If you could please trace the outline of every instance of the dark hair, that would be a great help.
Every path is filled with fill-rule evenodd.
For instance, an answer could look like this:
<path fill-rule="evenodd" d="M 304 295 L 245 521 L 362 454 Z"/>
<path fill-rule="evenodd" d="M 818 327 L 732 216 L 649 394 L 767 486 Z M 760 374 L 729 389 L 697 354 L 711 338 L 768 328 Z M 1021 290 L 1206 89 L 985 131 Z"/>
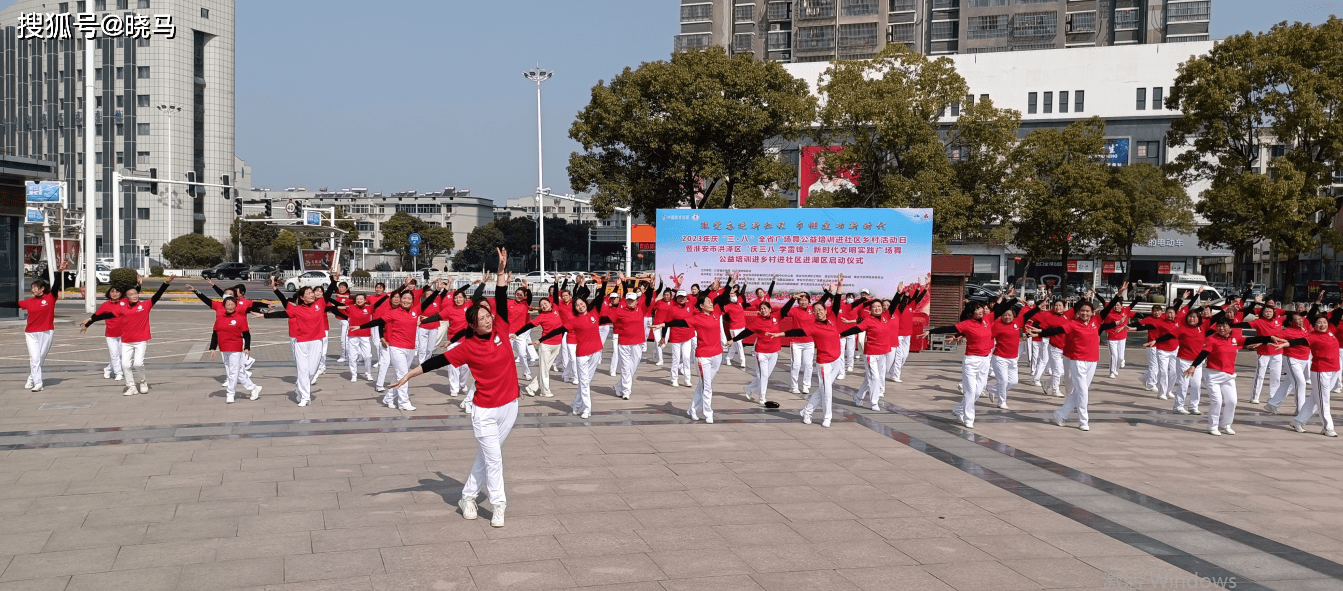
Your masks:
<path fill-rule="evenodd" d="M 1215 325 L 1223 325 L 1230 326 L 1234 324 L 1232 319 L 1229 317 L 1224 315 L 1214 320 L 1213 323 Z"/>
<path fill-rule="evenodd" d="M 385 283 L 380 281 L 380 282 L 375 283 L 375 287 L 381 287 L 386 290 L 386 285 Z"/>
<path fill-rule="evenodd" d="M 1194 326 L 1189 324 L 1189 318 L 1194 317 L 1201 324 L 1201 318 L 1199 318 L 1200 311 L 1197 309 L 1191 309 L 1185 314 L 1181 321 L 1184 325 L 1189 326 Z"/>
<path fill-rule="evenodd" d="M 111 300 L 111 292 L 114 290 L 124 295 L 124 291 L 117 286 L 113 285 L 109 285 L 105 293 L 106 297 Z"/>
<path fill-rule="evenodd" d="M 1095 305 L 1090 301 L 1084 300 L 1079 302 L 1074 306 L 1074 310 L 1079 310 L 1083 307 L 1090 308 L 1095 313 Z"/>
<path fill-rule="evenodd" d="M 483 312 L 488 314 L 490 311 L 488 306 L 483 303 L 475 303 L 467 309 L 465 316 L 468 323 L 471 327 L 478 326 L 480 314 Z"/>
<path fill-rule="evenodd" d="M 697 284 L 692 284 L 691 288 L 694 289 L 701 289 L 699 285 L 699 284 L 695 283 Z"/>
<path fill-rule="evenodd" d="M 35 279 L 31 284 L 32 286 L 36 286 L 43 290 L 44 295 L 50 292 L 50 284 L 46 280 L 42 279 Z"/>
<path fill-rule="evenodd" d="M 341 281 L 338 283 L 338 287 L 343 287 L 347 289 L 348 291 L 349 285 L 346 281 Z"/>
<path fill-rule="evenodd" d="M 968 302 L 964 307 L 960 315 L 960 320 L 963 321 L 971 319 L 974 317 L 974 312 L 980 308 L 981 302 Z"/>
<path fill-rule="evenodd" d="M 367 302 L 367 294 L 359 293 L 361 294 L 357 294 L 353 297 L 352 301 L 358 300 L 359 297 L 363 297 L 365 298 L 365 302 Z"/>
<path fill-rule="evenodd" d="M 245 284 L 240 283 L 232 287 L 235 293 L 240 296 L 245 295 L 246 291 Z"/>
<path fill-rule="evenodd" d="M 769 301 L 765 300 L 761 300 L 757 307 L 764 308 L 771 308 L 772 310 L 772 305 Z"/>

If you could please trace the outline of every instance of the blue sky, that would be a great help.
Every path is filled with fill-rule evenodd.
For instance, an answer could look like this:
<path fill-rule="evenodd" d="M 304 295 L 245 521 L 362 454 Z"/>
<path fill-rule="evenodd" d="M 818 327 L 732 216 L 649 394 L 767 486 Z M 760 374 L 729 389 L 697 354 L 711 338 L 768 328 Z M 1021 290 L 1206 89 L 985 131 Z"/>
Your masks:
<path fill-rule="evenodd" d="M 351 0 L 237 0 L 237 152 L 252 168 L 255 187 L 343 188 L 361 186 L 383 191 L 434 190 L 453 185 L 499 201 L 532 193 L 536 184 L 535 88 L 520 72 L 539 63 L 557 74 L 542 87 L 546 186 L 567 193 L 567 156 L 579 146 L 566 136 L 574 116 L 587 102 L 592 85 L 643 62 L 667 58 L 678 27 L 678 0 L 381 0 L 375 3 Z M 1260 0 L 1213 0 L 1213 37 L 1265 29 L 1282 20 L 1322 21 L 1330 14 L 1343 14 L 1343 0 L 1264 2 Z"/>

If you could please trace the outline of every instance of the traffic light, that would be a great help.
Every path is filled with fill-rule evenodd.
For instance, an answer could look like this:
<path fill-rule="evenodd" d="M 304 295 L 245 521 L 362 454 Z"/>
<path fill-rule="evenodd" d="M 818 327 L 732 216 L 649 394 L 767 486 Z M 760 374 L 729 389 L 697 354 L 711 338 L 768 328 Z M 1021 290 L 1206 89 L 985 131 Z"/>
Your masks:
<path fill-rule="evenodd" d="M 186 178 L 188 183 L 187 190 L 188 196 L 193 197 L 195 196 L 195 189 L 196 175 L 194 171 L 188 171 L 186 174 Z"/>
<path fill-rule="evenodd" d="M 230 179 L 229 175 L 221 175 L 221 184 L 225 186 L 222 189 L 224 198 L 227 199 L 231 198 L 231 192 Z"/>
<path fill-rule="evenodd" d="M 235 206 L 235 213 L 237 217 L 243 217 L 243 203 L 241 199 L 236 199 L 238 200 L 234 200 Z"/>
<path fill-rule="evenodd" d="M 303 205 L 301 201 L 294 201 L 294 216 L 302 220 L 303 216 Z"/>
<path fill-rule="evenodd" d="M 151 194 L 158 195 L 158 183 L 152 181 L 149 185 Z M 157 172 L 156 168 L 149 168 L 149 174 L 150 178 L 157 178 Z"/>
<path fill-rule="evenodd" d="M 263 200 L 264 204 L 264 211 L 266 219 L 272 219 L 273 213 L 272 200 L 268 199 Z"/>

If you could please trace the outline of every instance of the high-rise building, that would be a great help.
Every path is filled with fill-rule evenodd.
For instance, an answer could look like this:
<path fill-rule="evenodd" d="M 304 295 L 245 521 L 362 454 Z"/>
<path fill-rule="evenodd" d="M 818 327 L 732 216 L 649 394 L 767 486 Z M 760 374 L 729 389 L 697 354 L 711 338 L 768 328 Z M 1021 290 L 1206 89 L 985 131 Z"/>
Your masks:
<path fill-rule="evenodd" d="M 235 156 L 234 112 L 235 52 L 233 0 L 19 0 L 0 11 L 0 77 L 0 149 L 6 154 L 55 162 L 58 180 L 68 183 L 68 209 L 83 210 L 85 190 L 95 191 L 97 252 L 112 253 L 112 172 L 129 170 L 142 177 L 155 168 L 158 178 L 184 180 L 192 172 L 198 182 L 219 183 L 226 174 L 235 186 L 247 182 L 245 166 Z M 156 259 L 165 240 L 191 232 L 209 235 L 227 243 L 235 208 L 219 188 L 205 188 L 190 196 L 184 187 L 159 186 L 159 195 L 152 195 L 147 184 L 124 183 L 120 209 L 122 254 L 146 247 Z M 94 50 L 96 151 L 90 163 L 84 157 L 84 51 Z M 85 164 L 94 166 L 95 186 L 85 187 Z M 175 194 L 170 217 L 168 207 L 170 191 Z"/>
<path fill-rule="evenodd" d="M 733 53 L 752 53 L 761 59 L 785 62 L 811 62 L 869 58 L 889 43 L 901 43 L 920 53 L 934 55 L 1209 40 L 1211 0 L 680 0 L 681 33 L 674 38 L 674 51 L 721 45 Z"/>

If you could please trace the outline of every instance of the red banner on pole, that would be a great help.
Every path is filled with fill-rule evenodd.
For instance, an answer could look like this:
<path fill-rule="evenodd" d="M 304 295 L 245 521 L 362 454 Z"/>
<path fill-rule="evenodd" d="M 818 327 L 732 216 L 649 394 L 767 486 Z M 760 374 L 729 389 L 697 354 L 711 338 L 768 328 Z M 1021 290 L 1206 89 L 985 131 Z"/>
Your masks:
<path fill-rule="evenodd" d="M 333 263 L 335 250 L 322 250 L 300 249 L 300 257 L 302 264 L 302 270 L 306 271 L 311 270 L 331 270 Z"/>
<path fill-rule="evenodd" d="M 1165 275 L 1169 275 L 1171 272 L 1171 262 L 1158 262 L 1158 274 Z"/>

